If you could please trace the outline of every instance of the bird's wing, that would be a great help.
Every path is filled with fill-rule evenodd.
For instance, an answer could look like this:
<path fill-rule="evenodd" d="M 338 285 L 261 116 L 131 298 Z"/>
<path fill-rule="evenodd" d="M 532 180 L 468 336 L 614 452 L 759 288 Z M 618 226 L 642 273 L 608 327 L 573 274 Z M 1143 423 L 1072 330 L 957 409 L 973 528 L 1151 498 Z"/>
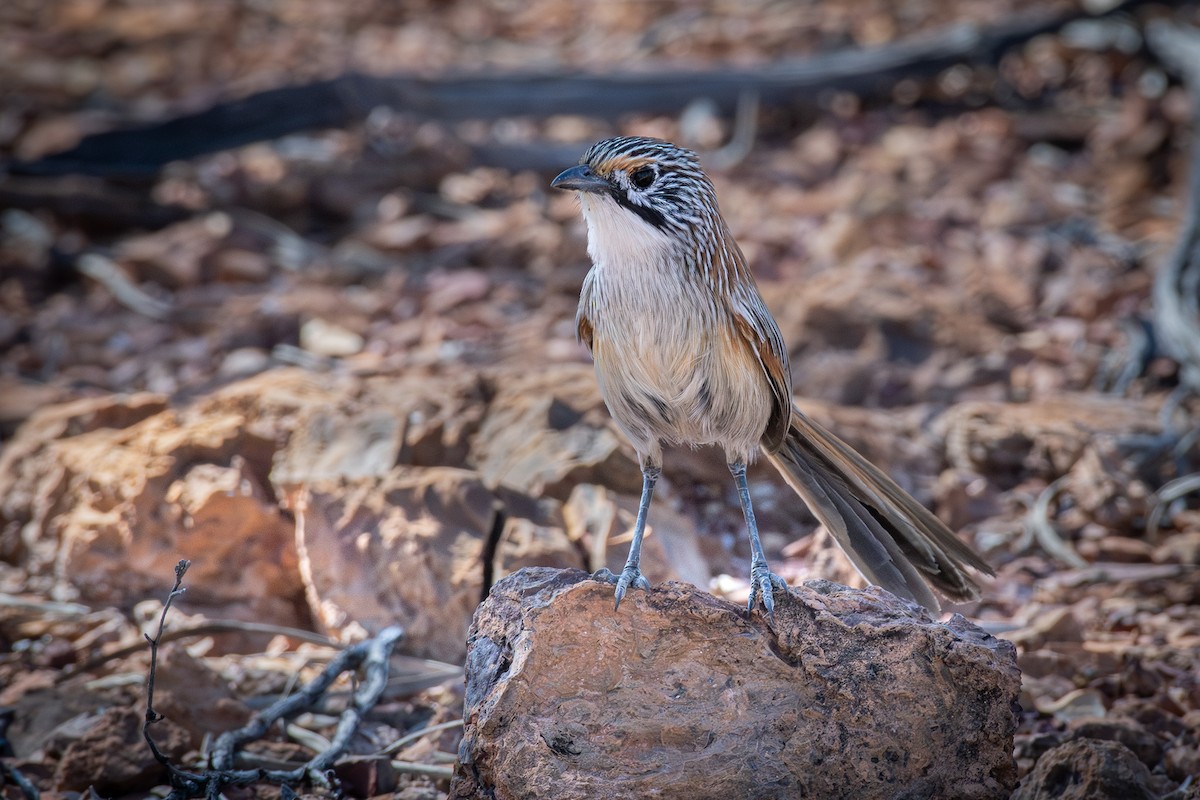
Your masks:
<path fill-rule="evenodd" d="M 594 327 L 591 319 L 588 314 L 589 309 L 594 309 L 593 294 L 596 278 L 596 272 L 593 268 L 588 273 L 582 284 L 577 308 L 576 323 L 577 337 L 579 341 L 586 345 L 590 352 L 594 352 L 593 348 L 594 336 Z"/>
<path fill-rule="evenodd" d="M 762 445 L 768 453 L 774 453 L 781 447 L 788 433 L 792 406 L 790 375 L 787 350 L 776 323 L 753 285 L 742 284 L 739 290 L 735 290 L 731 306 L 735 326 L 742 339 L 750 348 L 762 368 L 773 395 L 772 412 L 763 436 Z"/>
<path fill-rule="evenodd" d="M 581 302 L 576 318 L 577 336 L 579 341 L 586 345 L 590 352 L 593 348 L 593 326 L 591 321 L 585 313 L 583 305 Z"/>

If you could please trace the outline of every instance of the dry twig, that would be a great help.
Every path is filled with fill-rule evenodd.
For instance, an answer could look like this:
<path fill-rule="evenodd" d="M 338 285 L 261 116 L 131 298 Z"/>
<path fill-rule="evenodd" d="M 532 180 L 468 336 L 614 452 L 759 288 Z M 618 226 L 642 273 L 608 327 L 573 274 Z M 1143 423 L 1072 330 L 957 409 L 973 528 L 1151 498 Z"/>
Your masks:
<path fill-rule="evenodd" d="M 112 260 L 96 253 L 86 253 L 77 260 L 77 269 L 83 274 L 95 280 L 107 289 L 117 302 L 135 312 L 154 320 L 161 321 L 167 320 L 172 312 L 172 305 L 151 296 L 134 284 Z"/>
<path fill-rule="evenodd" d="M 238 620 L 207 620 L 192 626 L 170 631 L 160 631 L 159 644 L 195 637 L 224 633 L 247 633 L 283 636 L 314 644 L 332 647 L 339 647 L 338 643 L 324 635 L 299 629 L 266 623 L 257 623 Z M 79 665 L 65 670 L 58 680 L 61 681 L 80 673 L 91 671 L 109 662 L 125 658 L 141 650 L 143 646 L 141 642 L 135 642 L 96 655 Z"/>
<path fill-rule="evenodd" d="M 1200 491 L 1200 473 L 1192 473 L 1173 480 L 1162 486 L 1153 495 L 1153 505 L 1146 524 L 1146 531 L 1147 537 L 1154 539 L 1157 535 L 1164 517 L 1169 511 L 1172 503 L 1188 494 Z"/>
<path fill-rule="evenodd" d="M 318 677 L 295 694 L 281 700 L 256 715 L 245 727 L 218 736 L 211 759 L 212 768 L 199 772 L 191 772 L 178 768 L 158 748 L 150 734 L 150 725 L 164 718 L 153 709 L 153 697 L 159 647 L 162 642 L 167 612 L 175 599 L 183 593 L 182 580 L 190 563 L 182 559 L 176 567 L 176 581 L 164 605 L 156 635 L 146 637 L 152 651 L 147 684 L 147 708 L 143 734 L 155 757 L 168 771 L 172 792 L 170 798 L 200 797 L 217 798 L 225 786 L 267 783 L 279 785 L 283 796 L 294 796 L 288 785 L 307 781 L 324 788 L 336 789 L 336 782 L 329 771 L 345 750 L 365 715 L 376 703 L 387 685 L 389 656 L 403 635 L 403 630 L 395 626 L 383 630 L 376 637 L 346 649 L 330 662 Z M 365 671 L 365 679 L 340 717 L 336 731 L 327 748 L 302 765 L 290 770 L 262 769 L 235 769 L 233 765 L 237 748 L 262 736 L 278 721 L 314 706 L 342 673 L 360 668 Z"/>
<path fill-rule="evenodd" d="M 1193 390 L 1200 388 L 1200 130 L 1193 132 L 1192 155 L 1187 188 L 1187 202 L 1176 248 L 1156 275 L 1153 290 L 1153 310 L 1155 331 L 1169 354 L 1179 362 L 1181 382 Z M 1147 40 L 1152 49 L 1166 65 L 1180 74 L 1192 100 L 1194 126 L 1200 129 L 1200 30 L 1157 20 L 1147 27 Z"/>
<path fill-rule="evenodd" d="M 9 783 L 17 787 L 28 800 L 40 800 L 40 791 L 14 766 L 7 764 L 0 759 L 0 788 Z"/>
<path fill-rule="evenodd" d="M 454 767 L 427 764 L 414 762 L 392 761 L 391 765 L 396 772 L 422 775 L 439 780 L 448 780 L 452 778 L 454 773 Z"/>
<path fill-rule="evenodd" d="M 1068 477 L 1063 476 L 1048 485 L 1039 495 L 1027 513 L 1025 522 L 1027 533 L 1037 541 L 1047 553 L 1074 568 L 1082 568 L 1087 566 L 1087 562 L 1082 559 L 1061 536 L 1050 520 L 1050 507 L 1057 495 L 1061 493 Z"/>
<path fill-rule="evenodd" d="M 156 760 L 174 774 L 176 770 L 169 758 L 160 750 L 150 734 L 150 728 L 153 724 L 162 720 L 163 716 L 154 710 L 153 700 L 156 676 L 158 651 L 163 633 L 167 614 L 175 599 L 186 591 L 182 585 L 183 578 L 191 562 L 184 559 L 178 562 L 175 568 L 175 581 L 162 609 L 157 632 L 154 637 L 144 634 L 150 646 L 151 657 L 147 682 L 147 700 L 145 718 L 143 725 L 143 736 Z"/>
<path fill-rule="evenodd" d="M 405 746 L 429 734 L 437 733 L 457 727 L 462 727 L 463 719 L 457 719 L 425 727 L 409 733 L 379 751 L 381 755 L 391 754 L 397 752 Z"/>

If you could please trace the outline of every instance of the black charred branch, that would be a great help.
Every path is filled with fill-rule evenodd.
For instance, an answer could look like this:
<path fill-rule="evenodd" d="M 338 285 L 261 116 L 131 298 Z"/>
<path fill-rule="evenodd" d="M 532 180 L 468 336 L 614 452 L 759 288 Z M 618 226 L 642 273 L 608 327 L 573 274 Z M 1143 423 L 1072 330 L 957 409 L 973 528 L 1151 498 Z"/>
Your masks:
<path fill-rule="evenodd" d="M 1193 123 L 1190 167 L 1187 188 L 1187 200 L 1175 249 L 1156 274 L 1152 295 L 1154 329 L 1165 353 L 1178 362 L 1181 387 L 1193 391 L 1200 389 L 1200 30 L 1160 21 L 1147 26 L 1148 43 L 1164 64 L 1178 73 L 1188 89 L 1192 105 Z"/>
<path fill-rule="evenodd" d="M 152 174 L 167 163 L 309 130 L 345 127 L 364 119 L 374 108 L 385 107 L 414 117 L 445 121 L 573 114 L 612 119 L 628 113 L 674 113 L 700 98 L 731 112 L 745 94 L 755 94 L 762 106 L 818 111 L 831 92 L 849 92 L 868 99 L 889 95 L 899 81 L 933 75 L 956 64 L 994 65 L 1004 52 L 1041 34 L 1053 33 L 1075 20 L 1127 12 L 1146 0 L 1127 0 L 1098 15 L 1090 15 L 1082 5 L 1068 12 L 1037 13 L 992 27 L 964 24 L 867 50 L 847 49 L 751 69 L 721 67 L 698 71 L 663 70 L 605 75 L 534 73 L 495 74 L 427 79 L 410 76 L 372 76 L 353 72 L 334 79 L 266 91 L 197 113 L 142 127 L 107 132 L 85 137 L 77 147 L 36 161 L 9 165 L 14 174 L 55 175 L 70 173 L 128 177 Z"/>
<path fill-rule="evenodd" d="M 225 787 L 263 783 L 279 785 L 284 796 L 294 796 L 289 787 L 294 784 L 309 783 L 323 788 L 336 789 L 336 780 L 332 774 L 333 765 L 345 751 L 367 712 L 375 706 L 387 685 L 390 654 L 404 634 L 401 628 L 393 626 L 382 631 L 375 637 L 344 650 L 330 662 L 318 677 L 294 694 L 279 701 L 256 715 L 245 727 L 218 736 L 211 758 L 212 767 L 201 771 L 189 771 L 176 766 L 156 745 L 151 735 L 151 726 L 163 718 L 153 707 L 158 649 L 163 636 L 167 613 L 174 600 L 185 592 L 181 582 L 191 562 L 182 559 L 176 567 L 176 581 L 166 600 L 155 637 L 147 635 L 151 656 L 147 686 L 147 705 L 143 734 L 155 758 L 167 769 L 172 790 L 170 798 L 219 797 Z M 294 769 L 235 769 L 234 762 L 237 748 L 260 738 L 277 722 L 315 707 L 342 673 L 362 669 L 364 679 L 344 711 L 328 748 Z"/>

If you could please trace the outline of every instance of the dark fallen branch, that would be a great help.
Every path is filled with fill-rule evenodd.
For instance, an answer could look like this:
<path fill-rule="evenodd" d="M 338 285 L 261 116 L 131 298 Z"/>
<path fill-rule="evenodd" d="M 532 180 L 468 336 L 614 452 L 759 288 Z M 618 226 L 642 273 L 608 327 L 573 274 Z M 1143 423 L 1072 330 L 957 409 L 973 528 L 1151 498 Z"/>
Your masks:
<path fill-rule="evenodd" d="M 147 704 L 143 735 L 156 760 L 167 769 L 173 798 L 200 797 L 216 798 L 226 786 L 268 783 L 281 786 L 281 796 L 295 796 L 289 785 L 306 781 L 324 788 L 336 788 L 330 769 L 344 752 L 366 713 L 376 704 L 387 685 L 389 657 L 396 644 L 403 636 L 403 629 L 394 626 L 381 631 L 376 637 L 346 649 L 330 662 L 317 678 L 294 695 L 279 701 L 256 715 L 245 727 L 218 736 L 211 759 L 212 768 L 196 772 L 180 769 L 158 748 L 151 735 L 151 726 L 164 718 L 153 706 L 158 650 L 163 638 L 167 613 L 174 600 L 185 591 L 182 580 L 191 562 L 182 559 L 176 566 L 176 579 L 164 605 L 155 637 L 146 636 L 151 652 L 147 689 Z M 234 769 L 236 749 L 247 743 L 262 737 L 276 722 L 312 708 L 342 673 L 362 668 L 365 679 L 342 714 L 330 746 L 307 762 L 293 769 Z"/>
<path fill-rule="evenodd" d="M 15 208 L 33 211 L 50 211 L 63 220 L 91 229 L 118 230 L 133 227 L 159 228 L 189 217 L 192 213 L 189 209 L 155 202 L 146 192 L 79 175 L 64 175 L 54 180 L 5 177 L 0 182 L 0 208 Z"/>
<path fill-rule="evenodd" d="M 330 80 L 270 90 L 161 123 L 88 136 L 74 149 L 33 162 L 10 165 L 16 174 L 47 175 L 74 173 L 129 176 L 151 174 L 167 163 L 302 131 L 344 127 L 363 119 L 379 106 L 423 118 L 449 121 L 520 116 L 575 114 L 611 119 L 627 113 L 675 113 L 701 97 L 730 113 L 748 92 L 755 95 L 762 106 L 817 111 L 829 92 L 847 91 L 868 99 L 888 96 L 899 81 L 932 75 L 957 64 L 995 64 L 1002 53 L 1039 35 L 1055 32 L 1072 21 L 1126 12 L 1146 0 L 1126 0 L 1098 15 L 1089 15 L 1084 4 L 1063 13 L 1037 13 L 989 28 L 967 23 L 869 50 L 849 49 L 747 69 L 724 67 L 694 71 L 659 69 L 607 75 L 532 73 L 492 74 L 433 79 L 404 76 L 375 76 L 353 73 Z"/>
<path fill-rule="evenodd" d="M 329 749 L 319 754 L 302 767 L 273 775 L 272 782 L 297 782 L 307 777 L 318 785 L 329 787 L 325 773 L 344 751 L 366 712 L 377 702 L 387 683 L 388 661 L 391 651 L 403 635 L 402 629 L 394 626 L 386 629 L 374 638 L 347 649 L 329 663 L 319 676 L 295 694 L 280 700 L 258 714 L 242 728 L 221 734 L 214 744 L 211 759 L 214 770 L 232 772 L 236 750 L 245 744 L 263 737 L 275 723 L 313 707 L 342 673 L 363 668 L 366 678 L 341 716 Z"/>
<path fill-rule="evenodd" d="M 1200 30 L 1157 20 L 1147 27 L 1147 39 L 1151 48 L 1165 65 L 1179 74 L 1188 90 L 1192 104 L 1193 122 L 1191 160 L 1187 188 L 1187 200 L 1175 250 L 1156 274 L 1153 290 L 1153 316 L 1155 332 L 1166 353 L 1178 362 L 1181 384 L 1192 391 L 1200 389 Z"/>
<path fill-rule="evenodd" d="M 0 760 L 0 789 L 9 784 L 16 786 L 27 800 L 39 800 L 40 792 L 17 768 Z"/>

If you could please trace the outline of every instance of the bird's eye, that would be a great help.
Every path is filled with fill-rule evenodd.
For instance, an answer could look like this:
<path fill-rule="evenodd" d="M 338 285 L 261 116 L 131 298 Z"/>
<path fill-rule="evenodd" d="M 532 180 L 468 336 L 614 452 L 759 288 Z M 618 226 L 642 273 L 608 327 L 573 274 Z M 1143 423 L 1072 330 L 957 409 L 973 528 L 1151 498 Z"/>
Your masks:
<path fill-rule="evenodd" d="M 630 176 L 630 180 L 634 186 L 640 189 L 646 189 L 653 183 L 656 177 L 654 170 L 650 167 L 641 167 L 633 172 Z"/>

